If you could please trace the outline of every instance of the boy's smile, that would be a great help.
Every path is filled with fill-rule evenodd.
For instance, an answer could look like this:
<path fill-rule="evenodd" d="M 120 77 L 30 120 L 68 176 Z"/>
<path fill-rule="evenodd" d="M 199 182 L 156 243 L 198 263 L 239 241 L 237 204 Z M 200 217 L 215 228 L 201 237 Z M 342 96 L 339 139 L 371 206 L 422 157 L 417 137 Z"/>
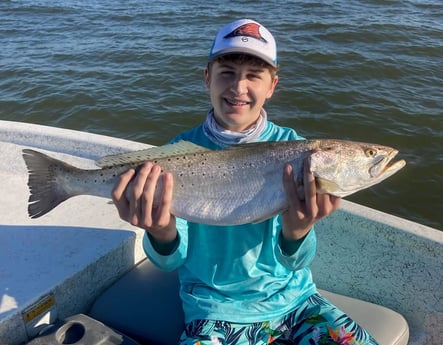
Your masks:
<path fill-rule="evenodd" d="M 245 130 L 255 123 L 260 115 L 261 110 L 266 100 L 271 97 L 277 84 L 278 80 L 278 76 L 272 76 L 269 69 L 249 63 L 238 63 L 230 61 L 219 62 L 215 61 L 210 68 L 205 70 L 205 81 L 210 93 L 211 101 L 214 108 L 214 115 L 218 124 L 229 130 L 239 132 Z"/>

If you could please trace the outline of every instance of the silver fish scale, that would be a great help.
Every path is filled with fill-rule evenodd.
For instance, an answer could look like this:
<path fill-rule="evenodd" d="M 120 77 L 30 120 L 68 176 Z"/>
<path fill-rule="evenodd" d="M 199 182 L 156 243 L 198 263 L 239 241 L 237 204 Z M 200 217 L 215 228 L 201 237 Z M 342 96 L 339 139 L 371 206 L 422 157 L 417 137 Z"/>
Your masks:
<path fill-rule="evenodd" d="M 221 151 L 209 151 L 203 154 L 164 159 L 158 161 L 165 171 L 171 172 L 174 176 L 174 199 L 171 212 L 180 217 L 185 217 L 190 221 L 221 225 L 257 222 L 276 214 L 284 209 L 286 205 L 286 196 L 283 185 L 283 170 L 285 163 L 292 161 L 296 171 L 301 171 L 302 159 L 297 159 L 306 149 L 300 149 L 300 145 L 295 147 L 289 143 L 285 145 L 271 145 L 249 145 Z"/>

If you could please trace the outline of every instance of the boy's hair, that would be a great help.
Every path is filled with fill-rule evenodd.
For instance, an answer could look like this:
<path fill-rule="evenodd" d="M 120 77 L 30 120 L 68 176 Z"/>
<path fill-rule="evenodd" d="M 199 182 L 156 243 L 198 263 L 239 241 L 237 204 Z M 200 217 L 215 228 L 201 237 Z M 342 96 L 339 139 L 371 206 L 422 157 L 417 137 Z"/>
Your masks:
<path fill-rule="evenodd" d="M 257 57 L 248 54 L 240 53 L 234 53 L 230 54 L 223 55 L 212 60 L 208 64 L 208 70 L 211 70 L 212 64 L 215 62 L 222 63 L 227 62 L 232 62 L 236 64 L 242 64 L 246 63 L 262 68 L 267 68 L 273 79 L 276 75 L 278 70 L 278 66 L 276 67 L 272 66 L 263 60 Z"/>

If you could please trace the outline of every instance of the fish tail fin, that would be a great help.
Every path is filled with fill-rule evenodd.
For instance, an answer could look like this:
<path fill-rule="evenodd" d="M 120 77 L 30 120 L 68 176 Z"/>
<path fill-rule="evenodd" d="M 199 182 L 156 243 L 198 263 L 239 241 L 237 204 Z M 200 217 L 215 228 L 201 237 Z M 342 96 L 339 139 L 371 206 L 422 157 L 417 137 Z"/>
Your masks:
<path fill-rule="evenodd" d="M 42 216 L 50 211 L 62 202 L 73 196 L 65 190 L 58 182 L 57 178 L 63 170 L 66 172 L 67 168 L 74 168 L 61 161 L 48 156 L 40 152 L 25 148 L 22 152 L 28 171 L 28 185 L 30 193 L 28 201 L 28 214 L 30 218 L 37 218 Z"/>

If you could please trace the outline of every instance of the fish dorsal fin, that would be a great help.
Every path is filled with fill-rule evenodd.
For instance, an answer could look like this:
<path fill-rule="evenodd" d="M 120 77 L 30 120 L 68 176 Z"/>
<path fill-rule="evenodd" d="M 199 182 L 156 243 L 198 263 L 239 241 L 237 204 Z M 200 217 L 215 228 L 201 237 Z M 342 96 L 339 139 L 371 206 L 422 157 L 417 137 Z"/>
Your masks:
<path fill-rule="evenodd" d="M 179 142 L 151 148 L 120 154 L 106 156 L 96 161 L 96 165 L 102 168 L 117 165 L 132 163 L 139 163 L 159 159 L 181 155 L 200 153 L 211 151 L 208 149 L 188 141 L 179 141 Z"/>

